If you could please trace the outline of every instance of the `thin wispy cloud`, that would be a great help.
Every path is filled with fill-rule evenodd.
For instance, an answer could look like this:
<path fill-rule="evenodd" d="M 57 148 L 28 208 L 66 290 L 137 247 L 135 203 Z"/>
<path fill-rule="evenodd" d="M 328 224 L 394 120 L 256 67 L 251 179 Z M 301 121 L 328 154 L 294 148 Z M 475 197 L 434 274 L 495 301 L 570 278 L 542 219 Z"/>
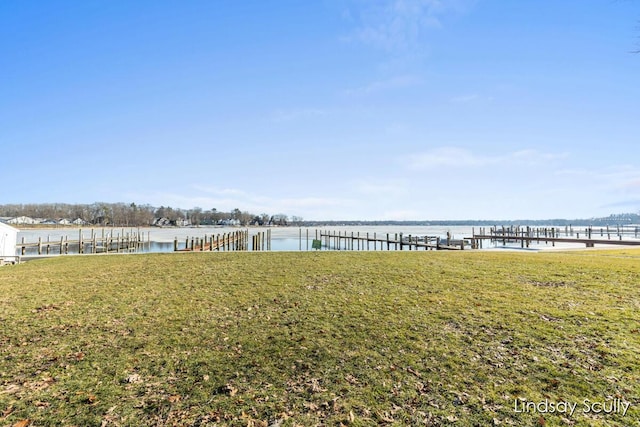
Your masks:
<path fill-rule="evenodd" d="M 393 90 L 402 89 L 418 86 L 423 83 L 422 79 L 413 75 L 402 75 L 375 81 L 361 87 L 353 89 L 349 89 L 345 91 L 345 94 L 350 95 L 367 95 L 382 92 Z"/>
<path fill-rule="evenodd" d="M 415 47 L 422 33 L 426 30 L 432 28 L 440 28 L 442 24 L 440 18 L 441 14 L 447 10 L 447 1 L 431 0 L 388 0 L 390 1 L 358 3 L 359 9 L 351 10 L 348 15 L 357 22 L 357 26 L 347 39 L 358 42 L 387 51 L 402 50 L 407 50 Z"/>
<path fill-rule="evenodd" d="M 568 157 L 568 153 L 545 153 L 533 149 L 521 150 L 503 154 L 492 155 L 480 154 L 464 148 L 452 147 L 440 147 L 411 155 L 405 158 L 405 162 L 410 170 L 422 170 L 434 167 L 479 167 L 498 164 L 508 162 L 508 164 L 520 164 L 535 165 L 563 159 Z"/>
<path fill-rule="evenodd" d="M 420 170 L 433 167 L 450 166 L 468 167 L 471 166 L 481 166 L 499 162 L 501 158 L 487 156 L 478 154 L 466 149 L 454 147 L 440 147 L 420 153 L 410 155 L 408 159 L 408 165 L 409 169 Z"/>
<path fill-rule="evenodd" d="M 449 101 L 450 103 L 455 104 L 466 104 L 474 102 L 480 99 L 480 95 L 473 93 L 475 94 L 471 94 L 456 96 L 452 97 Z"/>
<path fill-rule="evenodd" d="M 271 115 L 271 119 L 276 122 L 287 122 L 304 119 L 308 119 L 318 117 L 325 116 L 330 113 L 326 110 L 318 108 L 300 108 L 298 109 L 285 109 L 277 110 Z"/>
<path fill-rule="evenodd" d="M 342 14 L 344 18 L 355 23 L 355 29 L 344 39 L 353 42 L 357 42 L 390 52 L 415 50 L 421 41 L 424 34 L 430 30 L 440 29 L 444 26 L 443 20 L 447 13 L 460 13 L 467 10 L 476 0 L 385 0 L 376 2 L 362 1 L 352 1 L 351 7 Z"/>
<path fill-rule="evenodd" d="M 540 164 L 568 158 L 570 153 L 564 152 L 560 153 L 556 153 L 540 152 L 539 150 L 531 149 L 526 149 L 513 152 L 508 155 L 512 160 L 525 163 L 532 165 Z"/>
<path fill-rule="evenodd" d="M 408 193 L 407 182 L 403 180 L 393 179 L 362 179 L 354 182 L 353 185 L 354 190 L 359 193 L 368 196 L 396 196 Z"/>

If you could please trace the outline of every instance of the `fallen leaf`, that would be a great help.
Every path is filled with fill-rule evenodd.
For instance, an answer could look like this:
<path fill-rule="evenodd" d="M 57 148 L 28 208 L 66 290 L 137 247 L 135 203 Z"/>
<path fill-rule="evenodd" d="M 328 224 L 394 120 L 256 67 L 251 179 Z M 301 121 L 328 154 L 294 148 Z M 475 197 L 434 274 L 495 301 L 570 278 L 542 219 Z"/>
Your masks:
<path fill-rule="evenodd" d="M 7 386 L 6 387 L 2 392 L 1 390 L 0 394 L 13 394 L 19 391 L 22 388 L 18 385 L 14 384 L 11 384 Z"/>
<path fill-rule="evenodd" d="M 29 426 L 31 422 L 29 419 L 24 419 L 26 420 L 22 420 L 15 423 L 12 427 L 25 427 Z"/>
<path fill-rule="evenodd" d="M 4 419 L 5 418 L 13 412 L 14 410 L 13 406 L 10 406 L 4 410 L 2 414 L 2 418 Z"/>
<path fill-rule="evenodd" d="M 408 372 L 420 378 L 422 375 L 418 372 L 412 368 L 408 366 L 407 371 Z"/>

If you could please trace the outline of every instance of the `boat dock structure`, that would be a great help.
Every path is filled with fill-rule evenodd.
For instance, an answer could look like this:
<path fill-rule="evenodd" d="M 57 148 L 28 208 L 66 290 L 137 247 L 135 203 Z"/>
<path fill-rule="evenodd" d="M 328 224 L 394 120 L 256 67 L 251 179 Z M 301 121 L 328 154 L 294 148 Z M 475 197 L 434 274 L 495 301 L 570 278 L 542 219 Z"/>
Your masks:
<path fill-rule="evenodd" d="M 300 250 L 381 251 L 472 250 L 492 247 L 517 248 L 529 248 L 533 245 L 538 250 L 542 244 L 554 247 L 559 244 L 564 247 L 583 245 L 589 248 L 605 245 L 640 246 L 640 226 L 625 226 L 611 227 L 574 227 L 570 226 L 556 227 L 499 226 L 472 228 L 470 236 L 454 238 L 449 231 L 444 236 L 352 231 L 331 231 L 324 229 L 299 228 L 296 245 L 289 240 L 288 250 Z M 118 229 L 90 230 L 90 235 L 84 235 L 82 229 L 77 230 L 77 238 L 71 239 L 67 236 L 53 239 L 49 236 L 39 237 L 37 241 L 26 242 L 24 237 L 15 244 L 15 262 L 25 259 L 72 254 L 135 253 L 156 251 L 160 252 L 251 251 L 272 251 L 272 229 L 261 229 L 239 229 L 219 234 L 206 234 L 200 237 L 189 236 L 166 241 L 152 242 L 149 231 Z M 282 250 L 281 242 L 277 240 L 276 250 Z"/>
<path fill-rule="evenodd" d="M 111 230 L 105 233 L 105 228 L 98 234 L 93 228 L 89 237 L 83 236 L 83 229 L 78 229 L 78 239 L 71 239 L 67 236 L 62 237 L 56 241 L 50 239 L 48 236 L 46 240 L 40 237 L 37 242 L 26 242 L 24 237 L 16 246 L 21 256 L 27 255 L 27 251 L 37 253 L 38 256 L 72 254 L 122 253 L 133 252 L 143 250 L 144 246 L 150 243 L 150 238 L 149 233 L 146 233 L 135 230 L 126 231 L 123 229 L 116 231 Z"/>
<path fill-rule="evenodd" d="M 471 248 L 471 243 L 470 239 L 453 240 L 449 234 L 445 240 L 438 236 L 427 236 L 405 235 L 402 233 L 391 233 L 380 234 L 376 233 L 344 232 L 337 231 L 318 232 L 316 229 L 316 240 L 320 240 L 326 249 L 343 250 L 421 250 L 464 250 L 466 246 Z"/>
<path fill-rule="evenodd" d="M 547 227 L 495 226 L 488 229 L 481 227 L 478 234 L 473 231 L 470 238 L 472 248 L 482 248 L 483 242 L 488 240 L 493 244 L 519 243 L 522 248 L 529 248 L 532 242 L 550 244 L 554 247 L 556 243 L 564 243 L 583 244 L 590 249 L 596 245 L 617 245 L 640 246 L 639 234 L 640 236 L 640 226 L 595 227 L 575 228 L 571 226 L 559 227 Z"/>
<path fill-rule="evenodd" d="M 174 252 L 235 251 L 262 251 L 271 249 L 271 230 L 266 230 L 266 232 L 260 232 L 250 237 L 249 230 L 240 230 L 238 231 L 214 235 L 205 235 L 202 237 L 187 237 L 184 241 L 184 246 L 177 237 L 174 241 Z M 248 243 L 251 239 L 251 244 Z"/>

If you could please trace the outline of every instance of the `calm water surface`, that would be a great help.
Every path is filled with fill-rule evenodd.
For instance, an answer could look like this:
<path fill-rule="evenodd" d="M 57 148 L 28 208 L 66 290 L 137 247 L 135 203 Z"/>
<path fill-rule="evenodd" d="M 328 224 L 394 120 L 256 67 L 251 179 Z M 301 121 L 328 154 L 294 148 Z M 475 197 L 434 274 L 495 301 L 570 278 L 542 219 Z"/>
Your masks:
<path fill-rule="evenodd" d="M 22 230 L 18 233 L 18 244 L 24 237 L 25 242 L 30 243 L 37 242 L 40 237 L 43 242 L 52 241 L 52 248 L 51 253 L 55 253 L 58 249 L 55 245 L 60 243 L 60 239 L 78 240 L 81 232 L 84 241 L 90 241 L 93 231 L 99 241 L 103 236 L 123 236 L 140 233 L 145 243 L 144 252 L 173 252 L 175 238 L 183 246 L 187 238 L 198 238 L 248 229 L 250 236 L 268 231 L 266 227 L 251 227 L 247 228 L 227 227 L 162 228 L 146 227 L 144 228 L 93 228 L 71 229 L 67 228 Z M 386 238 L 387 232 L 393 239 L 396 233 L 401 233 L 405 236 L 429 236 L 446 238 L 448 233 L 455 239 L 470 237 L 474 229 L 478 231 L 479 227 L 459 226 L 356 226 L 335 227 L 276 227 L 270 228 L 272 240 L 271 247 L 272 251 L 288 251 L 311 250 L 312 240 L 321 232 L 339 232 L 343 234 L 364 236 L 368 233 L 371 238 L 375 233 L 378 238 Z M 483 241 L 483 248 L 489 250 L 503 249 L 520 250 L 520 243 L 512 243 L 505 245 Z M 542 242 L 538 244 L 532 243 L 528 250 L 536 250 L 553 249 L 553 245 Z M 585 245 L 564 243 L 557 243 L 555 248 L 581 248 Z M 28 254 L 38 253 L 36 248 L 28 249 Z M 374 249 L 371 243 L 369 249 Z"/>

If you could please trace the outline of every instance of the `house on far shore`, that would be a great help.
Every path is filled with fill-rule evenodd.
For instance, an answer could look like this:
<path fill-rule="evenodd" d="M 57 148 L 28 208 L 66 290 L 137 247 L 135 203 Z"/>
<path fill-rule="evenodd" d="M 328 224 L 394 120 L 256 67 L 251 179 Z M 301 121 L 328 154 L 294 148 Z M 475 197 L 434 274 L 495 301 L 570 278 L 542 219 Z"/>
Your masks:
<path fill-rule="evenodd" d="M 189 220 L 185 219 L 177 219 L 176 222 L 176 226 L 181 227 L 186 227 L 191 226 L 191 222 Z"/>
<path fill-rule="evenodd" d="M 239 220 L 231 218 L 227 219 L 226 219 L 219 221 L 220 226 L 221 225 L 228 226 L 237 226 L 241 224 L 241 223 Z"/>
<path fill-rule="evenodd" d="M 57 225 L 58 223 L 56 220 L 52 219 L 42 219 L 44 220 L 40 221 L 40 224 L 45 225 Z"/>
<path fill-rule="evenodd" d="M 39 222 L 34 219 L 26 216 L 22 216 L 18 217 L 12 218 L 7 221 L 8 224 L 21 225 L 33 225 L 38 223 Z"/>
<path fill-rule="evenodd" d="M 72 221 L 72 224 L 77 225 L 85 225 L 86 223 L 87 222 L 83 220 L 80 218 L 75 219 L 77 220 Z"/>
<path fill-rule="evenodd" d="M 11 263 L 15 263 L 20 260 L 16 254 L 16 246 L 18 230 L 12 226 L 0 222 L 0 265 L 10 262 Z"/>
<path fill-rule="evenodd" d="M 155 218 L 153 221 L 152 225 L 155 226 L 162 227 L 169 226 L 171 225 L 171 221 L 167 218 L 166 217 L 162 217 L 160 218 Z"/>
<path fill-rule="evenodd" d="M 56 222 L 60 225 L 71 225 L 71 221 L 67 219 L 63 218 L 61 219 L 60 219 Z"/>

